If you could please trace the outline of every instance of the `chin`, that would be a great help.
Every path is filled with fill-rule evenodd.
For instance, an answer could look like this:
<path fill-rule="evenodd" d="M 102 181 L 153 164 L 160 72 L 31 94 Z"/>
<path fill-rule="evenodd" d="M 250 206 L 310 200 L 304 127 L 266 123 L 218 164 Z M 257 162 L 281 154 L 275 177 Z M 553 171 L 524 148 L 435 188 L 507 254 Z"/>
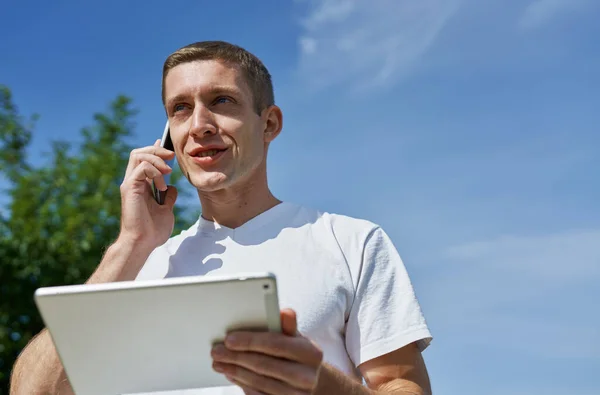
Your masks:
<path fill-rule="evenodd" d="M 229 178 L 225 174 L 221 173 L 206 173 L 202 174 L 190 174 L 190 183 L 198 190 L 202 192 L 211 192 L 223 189 L 227 187 L 229 183 Z"/>

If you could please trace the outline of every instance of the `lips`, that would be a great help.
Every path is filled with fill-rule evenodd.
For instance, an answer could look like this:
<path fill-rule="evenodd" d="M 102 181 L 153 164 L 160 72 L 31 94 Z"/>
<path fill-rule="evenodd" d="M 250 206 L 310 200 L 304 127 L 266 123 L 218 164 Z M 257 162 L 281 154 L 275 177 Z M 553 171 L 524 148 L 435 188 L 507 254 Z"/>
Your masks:
<path fill-rule="evenodd" d="M 189 152 L 189 155 L 193 157 L 208 157 L 216 155 L 221 152 L 225 151 L 228 148 L 225 146 L 219 146 L 213 145 L 215 146 L 207 146 L 199 147 L 195 148 Z"/>
<path fill-rule="evenodd" d="M 220 152 L 224 151 L 225 150 L 210 149 L 212 150 L 208 150 L 202 151 L 196 155 L 194 156 L 200 157 L 204 157 L 213 156 Z"/>
<path fill-rule="evenodd" d="M 216 163 L 223 155 L 227 151 L 227 147 L 217 146 L 207 146 L 203 147 L 199 147 L 192 150 L 189 154 L 194 162 L 202 166 L 210 166 Z"/>

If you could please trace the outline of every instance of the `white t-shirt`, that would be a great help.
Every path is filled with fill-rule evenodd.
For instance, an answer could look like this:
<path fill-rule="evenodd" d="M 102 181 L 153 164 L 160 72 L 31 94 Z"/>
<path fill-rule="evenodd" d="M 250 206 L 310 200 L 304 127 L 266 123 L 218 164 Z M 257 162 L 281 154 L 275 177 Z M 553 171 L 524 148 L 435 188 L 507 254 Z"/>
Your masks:
<path fill-rule="evenodd" d="M 291 308 L 296 311 L 299 332 L 316 342 L 323 350 L 324 360 L 349 375 L 360 377 L 357 366 L 364 362 L 402 347 L 415 341 L 423 351 L 432 339 L 404 265 L 392 242 L 381 228 L 370 222 L 345 216 L 321 212 L 294 204 L 284 202 L 250 220 L 240 227 L 232 229 L 201 218 L 192 226 L 153 251 L 138 276 L 137 280 L 158 279 L 167 277 L 232 274 L 238 272 L 268 271 L 277 275 L 280 308 Z M 169 395 L 215 395 L 244 394 L 237 386 L 210 389 L 168 392 Z"/>

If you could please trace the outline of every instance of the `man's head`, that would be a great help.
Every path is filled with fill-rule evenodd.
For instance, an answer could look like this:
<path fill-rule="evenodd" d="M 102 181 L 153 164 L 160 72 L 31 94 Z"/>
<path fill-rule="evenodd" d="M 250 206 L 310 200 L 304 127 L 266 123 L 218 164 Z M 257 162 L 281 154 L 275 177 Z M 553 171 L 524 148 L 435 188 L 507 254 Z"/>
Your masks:
<path fill-rule="evenodd" d="M 239 68 L 243 75 L 253 94 L 254 106 L 258 115 L 266 108 L 274 104 L 274 93 L 270 74 L 268 70 L 260 60 L 255 56 L 241 47 L 222 41 L 205 41 L 191 44 L 181 48 L 169 56 L 163 65 L 162 94 L 163 106 L 165 103 L 165 78 L 169 71 L 178 65 L 189 62 L 205 60 L 217 60 Z"/>
<path fill-rule="evenodd" d="M 215 41 L 195 43 L 179 49 L 168 57 L 163 66 L 162 97 L 171 128 L 171 135 L 180 166 L 190 181 L 200 191 L 207 192 L 244 185 L 266 177 L 266 154 L 269 143 L 279 134 L 282 124 L 281 110 L 274 104 L 273 88 L 269 72 L 259 59 L 240 47 L 228 43 Z"/>

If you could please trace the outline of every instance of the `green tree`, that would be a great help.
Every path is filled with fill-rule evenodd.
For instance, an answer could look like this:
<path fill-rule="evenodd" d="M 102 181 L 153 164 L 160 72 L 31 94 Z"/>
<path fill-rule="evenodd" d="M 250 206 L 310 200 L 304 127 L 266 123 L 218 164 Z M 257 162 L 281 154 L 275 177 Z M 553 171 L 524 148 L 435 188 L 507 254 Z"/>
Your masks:
<path fill-rule="evenodd" d="M 136 111 L 128 97 L 119 96 L 112 102 L 106 112 L 94 114 L 92 126 L 81 129 L 83 141 L 76 151 L 68 141 L 53 141 L 48 157 L 49 161 L 42 167 L 34 167 L 27 161 L 27 152 L 33 133 L 35 117 L 25 118 L 20 114 L 12 99 L 10 89 L 0 85 L 0 173 L 8 184 L 2 196 L 8 196 L 7 209 L 0 217 L 0 395 L 8 393 L 10 371 L 18 354 L 31 338 L 44 327 L 32 297 L 35 289 L 44 286 L 62 285 L 83 283 L 91 274 L 100 261 L 105 250 L 114 240 L 118 233 L 120 221 L 120 186 L 132 147 L 126 142 L 133 134 Z M 176 222 L 175 234 L 192 224 L 189 219 L 198 218 L 178 204 L 175 208 Z M 175 168 L 170 183 L 177 185 L 180 192 L 179 203 L 185 195 L 182 175 Z"/>

